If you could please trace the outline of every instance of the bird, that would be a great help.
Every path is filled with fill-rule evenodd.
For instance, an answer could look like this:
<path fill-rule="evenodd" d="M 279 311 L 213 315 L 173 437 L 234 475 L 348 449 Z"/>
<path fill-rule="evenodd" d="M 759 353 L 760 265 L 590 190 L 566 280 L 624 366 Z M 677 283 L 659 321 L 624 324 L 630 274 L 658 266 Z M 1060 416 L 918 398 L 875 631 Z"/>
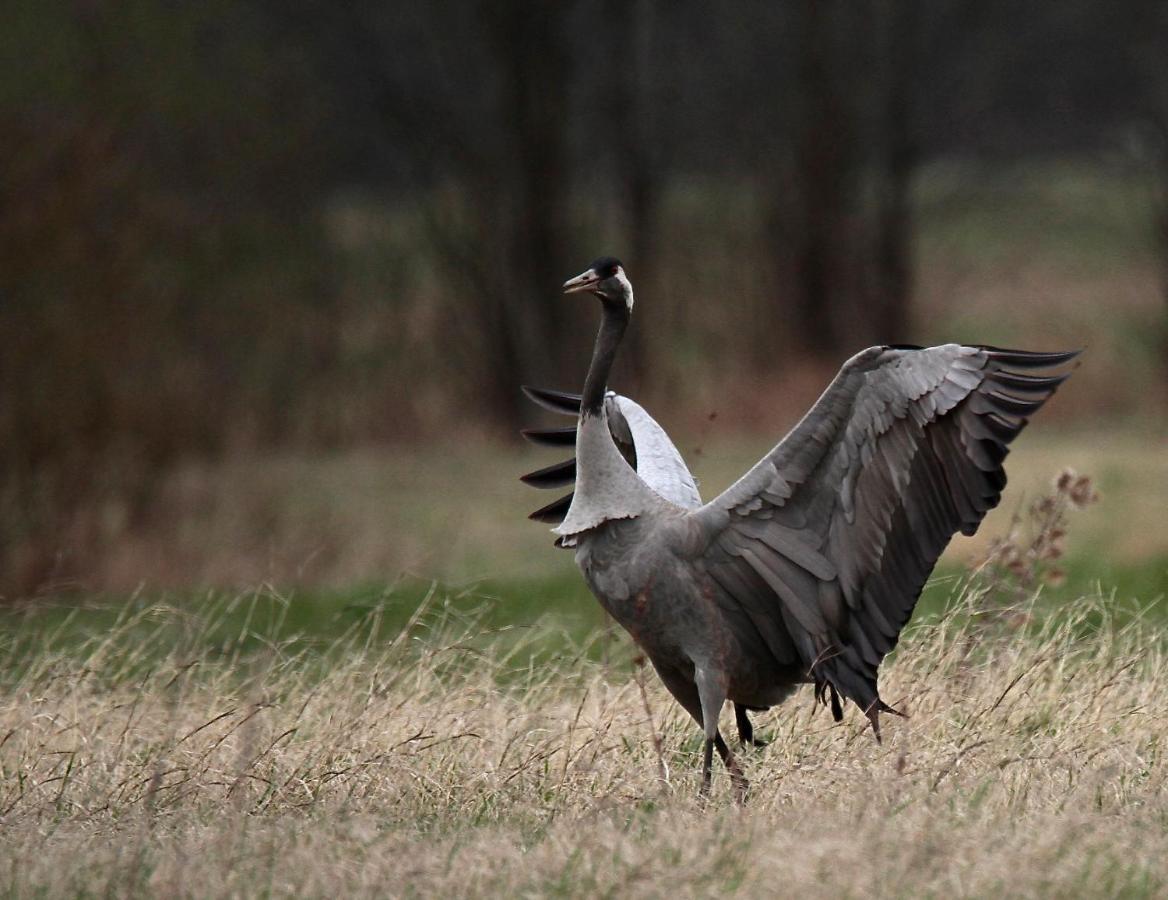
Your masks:
<path fill-rule="evenodd" d="M 1081 351 L 1040 352 L 953 343 L 938 346 L 882 345 L 866 348 L 847 360 L 820 397 L 782 440 L 725 491 L 703 503 L 696 481 L 664 429 L 637 403 L 608 389 L 609 374 L 634 308 L 634 289 L 621 261 L 606 255 L 563 284 L 564 295 L 591 295 L 600 302 L 601 322 L 581 394 L 524 385 L 524 393 L 541 407 L 576 418 L 575 426 L 523 429 L 534 444 L 575 447 L 575 458 L 523 475 L 521 481 L 538 488 L 573 486 L 572 492 L 532 513 L 529 518 L 554 525 L 555 546 L 572 550 L 586 583 L 606 612 L 631 636 L 669 691 L 705 735 L 699 794 L 709 795 L 715 749 L 729 774 L 737 800 L 745 802 L 749 785 L 740 763 L 718 729 L 721 712 L 730 701 L 742 745 L 756 744 L 748 712 L 772 709 L 806 684 L 839 722 L 848 701 L 859 708 L 880 741 L 880 714 L 905 715 L 881 699 L 877 675 L 882 661 L 894 647 L 938 558 L 956 532 L 971 536 L 1002 495 L 1009 444 L 1072 371 L 1066 367 Z"/>

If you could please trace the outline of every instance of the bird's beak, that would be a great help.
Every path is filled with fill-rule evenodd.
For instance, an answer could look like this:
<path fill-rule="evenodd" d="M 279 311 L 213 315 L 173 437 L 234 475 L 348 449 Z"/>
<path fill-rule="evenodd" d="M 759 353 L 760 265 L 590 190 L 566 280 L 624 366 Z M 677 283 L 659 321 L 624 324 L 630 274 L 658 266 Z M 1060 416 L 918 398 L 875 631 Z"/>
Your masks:
<path fill-rule="evenodd" d="M 583 273 L 565 282 L 563 286 L 563 293 L 567 294 L 572 293 L 592 290 L 600 282 L 600 275 L 593 269 L 589 269 Z"/>

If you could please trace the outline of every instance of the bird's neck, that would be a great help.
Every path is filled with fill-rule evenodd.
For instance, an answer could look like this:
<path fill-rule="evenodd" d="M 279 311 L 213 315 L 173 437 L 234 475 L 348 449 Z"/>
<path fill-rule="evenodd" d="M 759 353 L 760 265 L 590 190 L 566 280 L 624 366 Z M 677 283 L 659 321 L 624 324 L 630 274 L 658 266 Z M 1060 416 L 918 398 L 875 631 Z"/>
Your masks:
<path fill-rule="evenodd" d="M 630 314 L 628 308 L 605 305 L 603 309 L 603 317 L 596 341 L 590 366 L 586 377 L 582 396 L 581 411 L 583 416 L 597 415 L 603 403 L 609 375 L 621 340 L 629 322 Z"/>

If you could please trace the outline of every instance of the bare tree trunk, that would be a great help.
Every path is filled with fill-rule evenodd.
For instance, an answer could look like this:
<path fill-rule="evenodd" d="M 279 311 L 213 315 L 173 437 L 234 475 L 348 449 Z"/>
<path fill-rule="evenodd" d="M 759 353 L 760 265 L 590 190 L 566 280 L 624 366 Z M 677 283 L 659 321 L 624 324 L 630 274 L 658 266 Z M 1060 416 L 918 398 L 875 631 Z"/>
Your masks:
<path fill-rule="evenodd" d="M 502 210 L 510 210 L 503 228 L 505 272 L 498 273 L 508 286 L 496 315 L 502 318 L 492 377 L 495 409 L 509 425 L 518 424 L 525 412 L 518 390 L 520 381 L 562 381 L 567 374 L 562 360 L 572 356 L 565 340 L 566 308 L 556 301 L 556 289 L 563 280 L 569 264 L 566 249 L 570 185 L 566 127 L 568 74 L 564 11 L 556 4 L 534 5 L 512 0 L 482 7 L 494 56 L 502 74 L 501 126 L 509 132 L 512 159 L 503 161 L 504 187 L 498 201 Z"/>
<path fill-rule="evenodd" d="M 789 193 L 795 197 L 793 208 L 779 218 L 786 228 L 778 238 L 788 246 L 782 257 L 789 268 L 799 349 L 832 361 L 871 342 L 907 342 L 912 281 L 912 179 L 917 160 L 912 103 L 916 9 L 908 0 L 883 0 L 875 7 L 857 7 L 831 0 L 806 0 L 801 8 L 798 120 Z M 863 180 L 871 179 L 875 204 L 861 203 Z"/>
<path fill-rule="evenodd" d="M 912 180 L 918 157 L 914 131 L 914 81 L 917 46 L 917 11 L 913 0 L 882 0 L 876 8 L 879 63 L 882 70 L 882 107 L 878 130 L 879 154 L 874 174 L 877 179 L 877 209 L 875 214 L 873 299 L 869 305 L 872 340 L 890 343 L 909 343 L 912 287 Z"/>
<path fill-rule="evenodd" d="M 1160 284 L 1163 302 L 1162 317 L 1154 329 L 1154 347 L 1159 356 L 1159 368 L 1163 384 L 1168 386 L 1168 59 L 1164 52 L 1164 43 L 1168 38 L 1168 6 L 1159 4 L 1146 9 L 1140 23 L 1144 40 L 1133 48 L 1137 68 L 1145 78 L 1147 113 L 1152 129 L 1151 170 L 1153 202 L 1152 225 L 1155 246 L 1159 255 Z"/>
<path fill-rule="evenodd" d="M 1164 385 L 1168 385 L 1168 105 L 1163 109 L 1164 119 L 1158 123 L 1158 153 L 1154 161 L 1155 169 L 1152 176 L 1155 180 L 1154 188 L 1155 206 L 1153 213 L 1154 240 L 1159 256 L 1160 287 L 1163 304 L 1161 319 L 1154 328 L 1155 337 L 1155 350 L 1158 354 L 1160 375 Z M 1165 68 L 1164 98 L 1168 100 L 1168 67 Z"/>
<path fill-rule="evenodd" d="M 835 248 L 843 242 L 844 196 L 850 138 L 850 122 L 833 76 L 832 32 L 836 25 L 837 4 L 820 0 L 804 0 L 799 78 L 803 97 L 796 149 L 797 230 L 794 236 L 795 320 L 801 347 L 816 356 L 835 356 L 843 347 L 850 308 L 846 294 L 840 289 Z"/>
<path fill-rule="evenodd" d="M 654 0 L 615 1 L 606 5 L 607 14 L 613 23 L 612 36 L 617 45 L 616 54 L 613 119 L 617 149 L 617 183 L 626 226 L 626 249 L 619 250 L 638 286 L 652 291 L 658 284 L 658 237 L 660 225 L 660 200 L 666 163 L 656 124 L 651 83 L 654 59 L 653 38 L 656 12 Z M 644 331 L 634 324 L 626 337 L 626 351 L 622 354 L 633 392 L 640 387 L 650 366 Z"/>
<path fill-rule="evenodd" d="M 581 378 L 587 347 L 564 338 L 569 309 L 558 297 L 558 288 L 573 263 L 566 252 L 571 186 L 567 110 L 572 73 L 566 35 L 568 9 L 556 4 L 534 5 L 518 0 L 479 3 L 470 43 L 437 60 L 435 84 L 411 85 L 408 68 L 397 74 L 407 88 L 390 80 L 382 87 L 381 108 L 408 145 L 419 182 L 455 186 L 450 204 L 435 200 L 427 214 L 429 235 L 444 268 L 443 281 L 456 286 L 460 296 L 450 316 L 450 350 L 467 358 L 453 361 L 474 387 L 478 409 L 502 429 L 513 429 L 529 416 L 518 387 L 525 383 L 568 386 Z M 421 14 L 421 31 L 435 48 L 443 48 L 441 15 L 456 15 L 462 8 L 455 6 Z M 441 73 L 457 72 L 475 52 L 482 98 L 466 103 L 466 72 L 444 80 Z M 367 33 L 358 14 L 353 40 L 361 42 Z"/>

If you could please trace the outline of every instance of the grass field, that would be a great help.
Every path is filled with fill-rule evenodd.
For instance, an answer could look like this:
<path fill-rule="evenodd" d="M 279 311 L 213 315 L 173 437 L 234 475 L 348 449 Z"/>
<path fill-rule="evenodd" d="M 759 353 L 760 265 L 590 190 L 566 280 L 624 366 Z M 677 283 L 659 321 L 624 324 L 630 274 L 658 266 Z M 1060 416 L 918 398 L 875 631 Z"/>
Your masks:
<path fill-rule="evenodd" d="M 1065 568 L 1066 580 L 1031 590 L 966 568 L 1011 526 L 1008 513 L 977 544 L 949 555 L 930 584 L 899 647 L 882 668 L 882 693 L 911 718 L 889 720 L 879 745 L 854 707 L 839 725 L 804 692 L 757 721 L 770 746 L 742 753 L 753 790 L 745 807 L 737 806 L 721 768 L 708 804 L 696 798 L 701 735 L 633 654 L 628 638 L 607 630 L 566 555 L 552 550 L 537 526 L 538 551 L 500 541 L 516 573 L 462 584 L 413 578 L 346 588 L 69 595 L 0 613 L 0 825 L 0 892 L 16 896 L 500 896 L 804 895 L 809 896 L 1161 896 L 1168 887 L 1168 808 L 1162 746 L 1168 723 L 1164 557 L 1156 554 L 1155 455 L 1120 437 L 1121 453 L 1102 439 L 1083 442 L 1085 463 L 1096 453 L 1125 464 L 1099 470 L 1103 504 L 1068 512 L 1067 556 L 1047 563 Z M 1047 489 L 1049 478 L 1022 464 L 1012 502 L 1016 510 Z"/>
<path fill-rule="evenodd" d="M 723 895 L 884 896 L 1161 896 L 1168 887 L 1168 810 L 1162 743 L 1168 726 L 1164 625 L 1158 618 L 1118 625 L 1100 598 L 1085 598 L 1030 626 L 972 615 L 985 600 L 968 590 L 949 614 L 912 627 L 883 675 L 883 693 L 912 718 L 887 722 L 884 744 L 876 744 L 853 707 L 838 725 L 804 693 L 758 721 L 770 746 L 743 754 L 753 791 L 745 808 L 737 807 L 720 768 L 707 806 L 696 799 L 700 736 L 648 672 L 630 665 L 627 648 L 609 658 L 557 630 L 555 620 L 506 631 L 449 610 L 435 593 L 407 629 L 383 636 L 376 608 L 355 619 L 346 633 L 320 644 L 291 641 L 253 611 L 247 596 L 203 612 L 146 604 L 86 641 L 68 627 L 8 627 L 3 651 L 4 703 L 0 710 L 0 890 L 12 896 L 429 896 L 686 896 Z"/>
<path fill-rule="evenodd" d="M 497 443 L 454 416 L 457 440 L 312 453 L 301 450 L 179 463 L 162 477 L 149 510 L 133 515 L 115 499 L 90 513 L 97 551 L 74 566 L 64 539 L 61 572 L 33 602 L 0 607 L 0 894 L 19 896 L 792 896 L 1162 896 L 1168 893 L 1168 806 L 1163 750 L 1168 727 L 1168 458 L 1157 334 L 1163 305 L 1145 226 L 1146 188 L 1069 169 L 992 182 L 936 171 L 919 185 L 918 341 L 961 340 L 1042 347 L 1087 346 L 1080 371 L 1019 440 L 1007 464 L 1011 486 L 978 535 L 950 545 L 899 647 L 882 668 L 882 694 L 912 717 L 886 721 L 884 744 L 876 744 L 854 707 L 838 725 L 803 692 L 758 720 L 769 747 L 743 754 L 753 793 L 741 809 L 721 768 L 709 804 L 696 800 L 701 736 L 602 616 L 572 562 L 526 514 L 552 498 L 519 485 L 517 475 L 560 459 L 554 452 Z M 673 435 L 710 498 L 759 458 L 811 402 L 831 373 L 779 373 L 765 384 L 734 372 L 711 379 L 709 352 L 749 326 L 746 312 L 698 304 L 672 310 L 669 297 L 652 298 L 658 319 L 705 348 L 705 366 L 683 392 L 672 386 L 687 347 L 670 345 L 663 376 L 644 400 Z M 1063 573 L 1028 586 L 971 573 L 1006 534 L 1027 540 L 1026 511 L 1065 466 L 1092 475 L 1103 502 L 1068 514 L 1064 556 L 1041 564 Z M 668 235 L 683 261 L 724 223 L 699 203 L 689 232 Z M 445 373 L 409 363 L 421 399 Z"/>

